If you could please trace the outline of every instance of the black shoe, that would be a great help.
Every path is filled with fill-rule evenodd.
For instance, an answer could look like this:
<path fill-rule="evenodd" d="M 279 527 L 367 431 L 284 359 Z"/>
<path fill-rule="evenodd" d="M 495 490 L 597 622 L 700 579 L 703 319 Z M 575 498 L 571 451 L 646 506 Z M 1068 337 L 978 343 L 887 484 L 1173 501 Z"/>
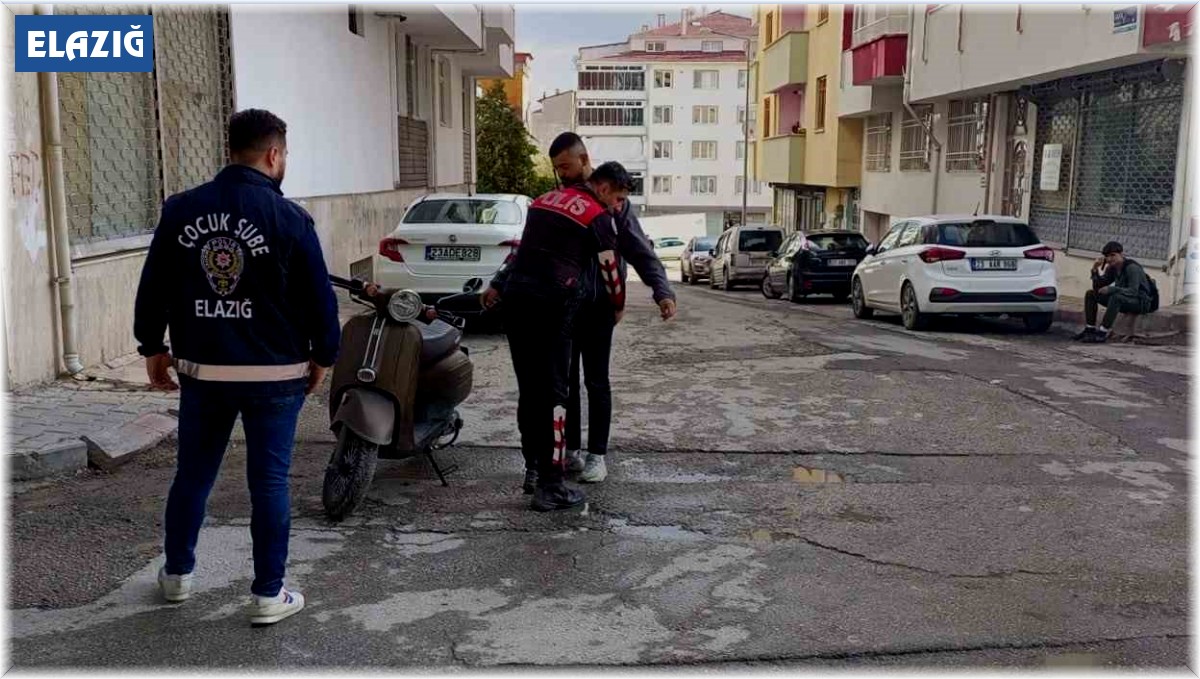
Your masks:
<path fill-rule="evenodd" d="M 541 512 L 574 508 L 585 503 L 587 498 L 581 490 L 569 487 L 561 482 L 551 485 L 537 487 L 532 503 L 532 508 Z"/>
<path fill-rule="evenodd" d="M 1097 330 L 1082 339 L 1082 342 L 1087 343 L 1105 343 L 1109 336 L 1109 332 L 1102 332 Z"/>
<path fill-rule="evenodd" d="M 535 492 L 538 478 L 538 471 L 526 469 L 522 489 L 524 494 L 532 494 Z"/>
<path fill-rule="evenodd" d="M 1098 331 L 1093 327 L 1085 327 L 1082 331 L 1073 336 L 1073 341 L 1081 341 L 1094 334 Z"/>

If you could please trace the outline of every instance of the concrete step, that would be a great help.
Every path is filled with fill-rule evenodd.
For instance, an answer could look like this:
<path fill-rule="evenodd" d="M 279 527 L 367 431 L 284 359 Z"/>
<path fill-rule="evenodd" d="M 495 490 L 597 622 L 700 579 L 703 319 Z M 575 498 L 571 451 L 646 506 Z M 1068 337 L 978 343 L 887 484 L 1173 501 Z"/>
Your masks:
<path fill-rule="evenodd" d="M 1191 304 L 1185 303 L 1160 308 L 1156 311 L 1139 319 L 1136 335 L 1150 337 L 1161 337 L 1175 335 L 1187 335 L 1190 331 Z M 1056 313 L 1056 322 L 1065 325 L 1082 327 L 1085 323 L 1083 298 L 1060 297 L 1058 309 Z"/>

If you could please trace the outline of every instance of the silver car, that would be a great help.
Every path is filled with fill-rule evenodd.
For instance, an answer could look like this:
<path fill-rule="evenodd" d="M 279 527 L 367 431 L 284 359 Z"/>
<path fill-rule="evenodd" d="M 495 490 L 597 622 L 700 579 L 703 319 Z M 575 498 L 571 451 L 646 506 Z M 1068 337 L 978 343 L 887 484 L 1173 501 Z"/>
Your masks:
<path fill-rule="evenodd" d="M 783 241 L 783 230 L 776 226 L 738 226 L 726 230 L 718 240 L 714 258 L 711 264 L 710 287 L 728 291 L 738 284 L 753 283 L 756 287 L 760 285 L 768 265 Z"/>
<path fill-rule="evenodd" d="M 689 240 L 681 255 L 681 280 L 692 285 L 698 284 L 700 279 L 710 279 L 712 255 L 711 251 L 715 249 L 718 237 L 712 236 L 697 236 Z"/>

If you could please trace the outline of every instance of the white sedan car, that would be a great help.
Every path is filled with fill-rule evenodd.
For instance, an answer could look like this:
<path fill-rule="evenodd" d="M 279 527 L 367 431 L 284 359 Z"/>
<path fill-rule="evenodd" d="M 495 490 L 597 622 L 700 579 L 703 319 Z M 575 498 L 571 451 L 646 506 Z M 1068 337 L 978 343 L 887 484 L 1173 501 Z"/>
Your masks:
<path fill-rule="evenodd" d="M 937 314 L 1004 315 L 1021 317 L 1029 330 L 1043 333 L 1052 325 L 1058 297 L 1054 250 L 1042 244 L 1029 226 L 1021 220 L 1004 216 L 940 215 L 905 219 L 894 225 L 880 242 L 867 248 L 867 255 L 855 270 L 850 284 L 854 315 L 859 318 L 868 318 L 877 310 L 901 313 L 906 329 L 921 329 L 930 316 Z"/>
<path fill-rule="evenodd" d="M 686 246 L 685 240 L 675 237 L 665 237 L 653 241 L 653 245 L 655 253 L 661 261 L 679 260 Z"/>
<path fill-rule="evenodd" d="M 530 198 L 521 195 L 497 194 L 431 194 L 417 199 L 408 208 L 396 229 L 379 243 L 379 253 L 374 262 L 375 280 L 384 287 L 411 289 L 430 299 L 461 292 L 465 282 L 476 276 L 488 281 L 520 243 Z"/>

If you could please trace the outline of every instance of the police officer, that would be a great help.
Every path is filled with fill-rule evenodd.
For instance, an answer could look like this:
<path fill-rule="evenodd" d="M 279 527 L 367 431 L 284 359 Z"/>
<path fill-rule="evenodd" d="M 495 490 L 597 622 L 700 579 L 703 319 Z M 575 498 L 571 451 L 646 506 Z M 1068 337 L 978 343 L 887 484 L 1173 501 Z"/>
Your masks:
<path fill-rule="evenodd" d="M 617 251 L 617 237 L 611 211 L 627 198 L 632 182 L 625 168 L 616 163 L 607 163 L 596 170 L 586 183 L 551 191 L 532 202 L 516 256 L 492 282 L 490 291 L 484 294 L 484 304 L 490 306 L 502 292 L 504 299 L 504 322 L 518 384 L 518 424 L 526 466 L 526 492 L 533 491 L 533 509 L 545 511 L 575 507 L 587 500 L 582 492 L 563 483 L 566 460 L 565 421 L 574 316 L 581 302 L 593 293 L 589 284 L 598 285 L 618 314 L 624 309 L 625 288 Z M 588 268 L 594 259 L 598 273 L 593 279 Z"/>
<path fill-rule="evenodd" d="M 600 483 L 607 477 L 606 458 L 612 415 L 612 399 L 609 375 L 613 333 L 623 314 L 614 312 L 604 295 L 595 295 L 584 301 L 577 315 L 570 373 L 567 418 L 568 470 L 580 472 L 579 482 Z M 659 306 L 662 320 L 668 320 L 676 315 L 676 301 L 663 266 L 649 245 L 649 241 L 632 211 L 629 201 L 623 201 L 616 215 L 623 279 L 625 262 L 632 264 L 642 281 L 651 287 L 654 301 Z M 582 139 L 574 132 L 564 132 L 552 142 L 549 153 L 556 175 L 566 186 L 583 182 L 592 174 L 589 154 Z M 581 366 L 588 397 L 588 452 L 586 459 L 582 453 L 580 380 Z"/>
<path fill-rule="evenodd" d="M 236 113 L 229 122 L 230 164 L 209 183 L 166 199 L 144 267 L 135 305 L 135 334 L 153 387 L 181 391 L 177 471 L 168 496 L 165 519 L 165 564 L 157 577 L 163 597 L 172 603 L 187 600 L 193 589 L 194 553 L 208 498 L 220 468 L 236 418 L 241 415 L 247 446 L 247 476 L 251 495 L 254 577 L 249 615 L 252 625 L 273 624 L 303 609 L 305 597 L 283 587 L 290 526 L 289 471 L 297 421 L 306 396 L 322 382 L 327 368 L 335 363 L 340 337 L 336 302 L 311 215 L 281 194 L 287 156 L 286 123 L 268 111 L 251 109 Z M 174 364 L 180 383 L 173 382 L 168 369 Z M 171 348 L 163 343 L 169 326 Z"/>

